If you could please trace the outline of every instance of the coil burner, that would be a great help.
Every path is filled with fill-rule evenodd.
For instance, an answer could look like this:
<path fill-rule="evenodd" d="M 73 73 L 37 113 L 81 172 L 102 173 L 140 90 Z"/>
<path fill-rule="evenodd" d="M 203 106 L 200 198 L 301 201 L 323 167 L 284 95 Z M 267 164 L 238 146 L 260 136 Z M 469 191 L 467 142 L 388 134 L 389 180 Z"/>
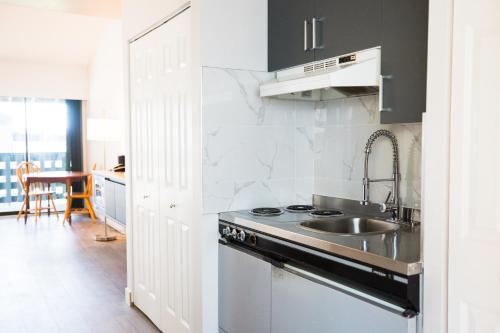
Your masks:
<path fill-rule="evenodd" d="M 284 212 L 283 210 L 279 208 L 261 207 L 259 208 L 255 208 L 251 210 L 250 209 L 250 214 L 257 216 L 275 216 L 283 214 Z"/>
<path fill-rule="evenodd" d="M 286 207 L 285 210 L 291 212 L 311 212 L 315 210 L 314 206 L 310 205 L 292 205 Z"/>
<path fill-rule="evenodd" d="M 314 217 L 331 217 L 342 216 L 343 214 L 343 212 L 339 210 L 316 210 L 311 212 L 308 214 Z"/>

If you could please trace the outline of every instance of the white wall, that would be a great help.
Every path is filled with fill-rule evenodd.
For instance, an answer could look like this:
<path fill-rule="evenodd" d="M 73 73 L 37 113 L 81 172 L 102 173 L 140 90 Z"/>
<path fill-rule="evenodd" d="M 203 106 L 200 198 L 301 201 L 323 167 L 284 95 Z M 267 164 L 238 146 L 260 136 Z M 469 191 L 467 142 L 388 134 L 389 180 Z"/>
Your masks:
<path fill-rule="evenodd" d="M 0 4 L 0 39 L 2 43 L 0 50 L 0 95 L 7 96 L 30 96 L 52 98 L 77 99 L 84 100 L 88 98 L 88 66 L 95 51 L 99 36 L 107 25 L 107 20 L 99 18 L 34 8 Z"/>
<path fill-rule="evenodd" d="M 267 71 L 267 0 L 202 0 L 201 31 L 201 61 L 203 66 L 260 71 Z"/>
<path fill-rule="evenodd" d="M 86 165 L 88 169 L 96 162 L 98 169 L 108 169 L 117 164 L 117 156 L 125 154 L 125 126 L 124 122 L 125 116 L 124 99 L 125 99 L 123 75 L 124 68 L 122 42 L 123 38 L 121 21 L 110 21 L 109 25 L 100 38 L 96 52 L 92 60 L 89 70 L 89 96 L 86 114 L 86 118 L 102 118 L 116 120 L 120 138 L 110 142 L 86 141 Z"/>
<path fill-rule="evenodd" d="M 88 69 L 86 65 L 58 64 L 39 63 L 28 61 L 0 61 L 0 96 L 7 96 L 30 97 L 39 97 L 69 99 L 84 100 L 88 98 Z"/>
<path fill-rule="evenodd" d="M 33 8 L 0 4 L 0 39 L 3 45 L 0 49 L 0 59 L 42 63 L 87 65 L 95 51 L 99 36 L 106 27 L 108 20 L 94 17 Z"/>

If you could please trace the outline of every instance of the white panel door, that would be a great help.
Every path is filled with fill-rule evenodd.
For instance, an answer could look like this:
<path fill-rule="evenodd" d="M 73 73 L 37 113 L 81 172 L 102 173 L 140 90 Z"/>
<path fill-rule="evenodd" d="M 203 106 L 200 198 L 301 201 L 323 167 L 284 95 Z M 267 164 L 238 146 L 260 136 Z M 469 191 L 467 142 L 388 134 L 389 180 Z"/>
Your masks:
<path fill-rule="evenodd" d="M 500 332 L 500 131 L 500 0 L 455 0 L 454 5 L 452 87 L 450 180 L 449 261 L 448 332 L 459 332 L 496 333 Z"/>
<path fill-rule="evenodd" d="M 193 120 L 190 93 L 191 64 L 190 35 L 191 12 L 189 9 L 157 29 L 160 37 L 158 44 L 160 55 L 158 87 L 161 106 L 159 125 L 161 144 L 158 158 L 160 165 L 160 233 L 162 258 L 161 263 L 162 289 L 162 327 L 164 331 L 177 333 L 192 332 L 192 275 L 192 232 L 194 217 L 192 176 L 193 172 L 192 155 Z"/>
<path fill-rule="evenodd" d="M 191 69 L 190 8 L 131 44 L 131 101 L 133 208 L 133 228 L 134 276 L 135 282 L 134 303 L 145 312 L 162 331 L 176 333 L 193 332 L 193 283 L 193 255 L 193 223 L 197 214 L 194 206 L 193 173 L 193 120 L 190 90 Z"/>
<path fill-rule="evenodd" d="M 158 194 L 159 163 L 157 158 L 158 148 L 158 107 L 156 63 L 159 56 L 155 44 L 155 36 L 148 35 L 130 44 L 130 81 L 131 95 L 130 99 L 131 113 L 131 151 L 132 193 L 134 285 L 134 302 L 156 325 L 160 326 L 160 254 Z"/>

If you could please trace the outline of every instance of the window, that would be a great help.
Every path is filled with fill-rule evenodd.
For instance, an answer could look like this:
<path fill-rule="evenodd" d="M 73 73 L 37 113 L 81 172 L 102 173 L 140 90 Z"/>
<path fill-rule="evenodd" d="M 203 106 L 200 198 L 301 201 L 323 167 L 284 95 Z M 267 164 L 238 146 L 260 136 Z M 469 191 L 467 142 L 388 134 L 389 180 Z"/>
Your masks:
<path fill-rule="evenodd" d="M 44 171 L 72 170 L 70 157 L 72 136 L 68 128 L 75 128 L 71 122 L 75 117 L 75 101 L 52 99 L 5 97 L 0 97 L 0 212 L 11 212 L 19 210 L 23 201 L 22 191 L 16 176 L 16 168 L 19 163 L 27 160 L 36 164 Z M 53 190 L 57 192 L 54 199 L 64 206 L 64 197 L 65 187 L 61 184 L 56 184 Z M 81 103 L 77 101 L 77 125 L 78 129 L 76 135 L 81 136 L 81 117 L 80 112 Z M 78 138 L 77 143 L 78 148 L 74 155 L 79 157 L 81 162 L 81 138 Z"/>

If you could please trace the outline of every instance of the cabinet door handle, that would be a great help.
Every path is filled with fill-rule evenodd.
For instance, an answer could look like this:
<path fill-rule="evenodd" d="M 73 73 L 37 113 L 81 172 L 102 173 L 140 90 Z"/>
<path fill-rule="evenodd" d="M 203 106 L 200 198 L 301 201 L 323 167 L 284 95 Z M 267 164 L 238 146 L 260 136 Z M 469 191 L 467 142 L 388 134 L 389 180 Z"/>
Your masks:
<path fill-rule="evenodd" d="M 316 25 L 317 19 L 313 17 L 312 20 L 312 48 L 313 50 L 317 48 L 316 28 Z"/>
<path fill-rule="evenodd" d="M 380 75 L 379 82 L 379 112 L 383 112 L 392 111 L 392 109 L 387 107 L 384 107 L 383 99 L 384 97 L 384 80 L 387 79 L 392 79 L 392 75 Z"/>
<path fill-rule="evenodd" d="M 175 203 L 171 203 L 169 207 L 171 208 L 171 209 L 176 207 L 176 204 Z"/>
<path fill-rule="evenodd" d="M 143 199 L 147 199 L 151 196 L 148 194 L 144 194 L 143 197 Z"/>
<path fill-rule="evenodd" d="M 307 33 L 308 27 L 308 21 L 306 20 L 304 20 L 304 51 L 308 51 L 308 31 Z"/>

